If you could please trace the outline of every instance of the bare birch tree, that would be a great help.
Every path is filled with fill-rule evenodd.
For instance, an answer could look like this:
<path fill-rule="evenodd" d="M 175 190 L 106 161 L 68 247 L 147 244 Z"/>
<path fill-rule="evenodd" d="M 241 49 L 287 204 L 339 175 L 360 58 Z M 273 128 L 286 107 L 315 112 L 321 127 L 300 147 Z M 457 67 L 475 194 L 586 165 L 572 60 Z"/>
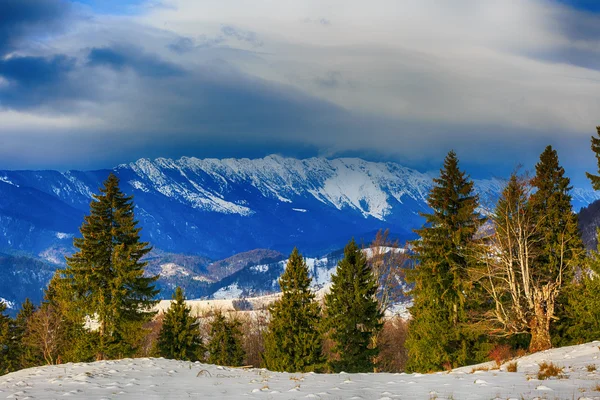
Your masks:
<path fill-rule="evenodd" d="M 372 270 L 378 284 L 378 290 L 376 296 L 379 302 L 381 311 L 385 313 L 395 303 L 402 299 L 404 295 L 404 271 L 408 266 L 410 259 L 406 247 L 400 247 L 398 240 L 392 241 L 389 237 L 389 230 L 379 230 L 369 249 L 368 262 Z"/>
<path fill-rule="evenodd" d="M 555 256 L 558 261 L 557 268 L 540 274 L 539 260 L 545 244 L 542 232 L 546 216 L 533 212 L 529 204 L 532 188 L 529 180 L 513 174 L 504 190 L 491 219 L 494 225 L 495 233 L 480 244 L 477 252 L 481 267 L 474 270 L 474 275 L 494 301 L 492 307 L 485 315 L 484 323 L 488 324 L 494 333 L 501 335 L 511 335 L 521 333 L 531 333 L 530 352 L 551 348 L 550 325 L 555 316 L 556 301 L 574 266 L 572 262 L 573 258 L 571 245 L 578 239 L 570 229 L 558 227 L 556 234 L 560 242 Z"/>

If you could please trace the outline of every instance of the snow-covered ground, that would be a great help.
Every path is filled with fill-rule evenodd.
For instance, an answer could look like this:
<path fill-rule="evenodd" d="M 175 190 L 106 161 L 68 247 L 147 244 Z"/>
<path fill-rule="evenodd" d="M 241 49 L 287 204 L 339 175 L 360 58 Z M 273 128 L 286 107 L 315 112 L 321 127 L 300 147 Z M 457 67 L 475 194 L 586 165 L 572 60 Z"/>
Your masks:
<path fill-rule="evenodd" d="M 600 371 L 588 371 L 588 366 L 600 366 L 600 341 L 587 344 L 562 348 L 539 353 L 518 359 L 518 372 L 506 372 L 505 366 L 495 370 L 473 372 L 474 367 L 464 367 L 448 373 L 424 374 L 326 374 L 276 373 L 261 369 L 236 369 L 198 363 L 149 358 L 70 364 L 27 369 L 0 377 L 0 398 L 24 399 L 28 398 L 49 399 L 66 397 L 92 399 L 122 398 L 127 399 L 179 399 L 184 398 L 253 399 L 413 399 L 471 399 L 475 400 L 502 399 L 600 399 Z M 564 368 L 564 379 L 537 380 L 538 363 L 549 361 Z"/>

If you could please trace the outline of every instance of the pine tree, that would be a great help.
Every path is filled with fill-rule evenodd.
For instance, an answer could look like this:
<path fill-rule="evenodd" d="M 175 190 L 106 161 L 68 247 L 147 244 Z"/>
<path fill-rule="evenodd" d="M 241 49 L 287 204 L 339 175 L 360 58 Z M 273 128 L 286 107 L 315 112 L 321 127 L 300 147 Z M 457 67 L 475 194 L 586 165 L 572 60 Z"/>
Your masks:
<path fill-rule="evenodd" d="M 594 153 L 597 160 L 598 169 L 600 173 L 600 125 L 595 129 L 597 129 L 597 137 L 591 137 L 591 148 Z M 600 175 L 596 175 L 586 172 L 586 176 L 590 179 L 592 186 L 595 190 L 600 190 Z"/>
<path fill-rule="evenodd" d="M 585 261 L 581 276 L 578 280 L 573 280 L 565 289 L 563 294 L 558 301 L 559 305 L 558 313 L 560 317 L 553 330 L 553 344 L 562 346 L 585 343 L 596 340 L 600 337 L 600 241 L 597 250 L 591 252 Z M 600 240 L 600 229 L 597 229 L 597 238 Z"/>
<path fill-rule="evenodd" d="M 530 351 L 538 351 L 551 348 L 550 325 L 555 316 L 556 300 L 564 283 L 570 282 L 573 278 L 576 268 L 580 267 L 583 251 L 583 246 L 578 228 L 577 217 L 572 210 L 570 191 L 571 189 L 569 177 L 564 176 L 564 168 L 560 167 L 557 153 L 551 146 L 547 146 L 540 156 L 540 160 L 536 167 L 536 175 L 532 180 L 532 186 L 537 190 L 531 196 L 529 203 L 536 223 L 536 240 L 537 244 L 534 250 L 535 258 L 533 262 L 534 270 L 534 279 L 544 284 L 534 293 L 535 311 L 535 317 L 532 321 Z"/>
<path fill-rule="evenodd" d="M 209 352 L 208 362 L 212 364 L 227 366 L 241 366 L 244 360 L 245 352 L 242 346 L 242 333 L 240 329 L 241 323 L 235 319 L 228 320 L 221 311 L 217 311 L 214 316 L 211 324 L 210 335 L 210 339 L 207 346 L 208 354 Z"/>
<path fill-rule="evenodd" d="M 143 324 L 151 319 L 155 313 L 149 310 L 156 303 L 154 299 L 158 291 L 152 286 L 159 276 L 144 277 L 145 262 L 139 260 L 151 250 L 147 243 L 140 241 L 140 231 L 134 218 L 134 206 L 131 197 L 125 196 L 119 188 L 119 180 L 112 172 L 100 190 L 101 195 L 94 195 L 95 201 L 90 202 L 91 213 L 86 217 L 80 229 L 83 237 L 74 239 L 74 246 L 80 250 L 71 257 L 67 257 L 67 268 L 61 271 L 71 287 L 75 304 L 88 314 L 96 318 L 99 324 L 99 341 L 97 358 L 101 359 L 128 356 L 133 355 L 138 341 L 144 333 Z"/>
<path fill-rule="evenodd" d="M 358 372 L 372 372 L 378 351 L 373 345 L 377 334 L 382 327 L 383 314 L 380 310 L 376 295 L 378 287 L 376 280 L 364 254 L 352 239 L 346 246 L 344 250 L 344 257 L 339 263 L 335 273 L 332 277 L 332 284 L 330 292 L 325 297 L 325 324 L 328 336 L 334 343 L 332 351 L 336 354 L 336 359 L 330 361 L 330 366 L 333 371 Z"/>
<path fill-rule="evenodd" d="M 11 328 L 12 322 L 10 317 L 5 314 L 7 307 L 5 303 L 0 300 L 0 375 L 2 375 L 11 372 L 11 366 L 12 364 L 10 348 L 11 350 Z"/>
<path fill-rule="evenodd" d="M 324 363 L 322 352 L 322 335 L 319 328 L 320 316 L 320 308 L 310 288 L 311 279 L 306 263 L 296 248 L 294 248 L 289 258 L 285 271 L 279 279 L 279 284 L 282 291 L 282 297 L 269 306 L 270 318 L 268 330 L 265 335 L 265 350 L 263 354 L 264 367 L 273 371 L 302 372 L 314 371 Z"/>
<path fill-rule="evenodd" d="M 414 284 L 412 291 L 413 305 L 410 309 L 412 319 L 409 325 L 409 332 L 406 344 L 409 356 L 407 370 L 425 372 L 463 365 L 473 361 L 479 361 L 477 351 L 481 335 L 469 327 L 468 318 L 470 303 L 477 297 L 469 277 L 469 270 L 473 260 L 469 255 L 473 242 L 473 238 L 482 222 L 482 218 L 477 212 L 478 198 L 473 192 L 473 182 L 459 169 L 457 155 L 451 150 L 445 159 L 439 178 L 434 179 L 434 185 L 428 197 L 428 204 L 433 211 L 431 214 L 422 214 L 426 220 L 424 227 L 416 232 L 421 238 L 413 243 L 417 266 L 407 275 L 408 281 Z"/>
<path fill-rule="evenodd" d="M 181 288 L 177 287 L 173 296 L 173 301 L 167 311 L 164 315 L 163 324 L 159 334 L 157 345 L 158 352 L 161 356 L 166 358 L 190 361 L 197 361 L 202 359 L 203 349 L 201 334 L 198 321 L 191 314 L 191 308 L 185 304 L 185 298 Z"/>
<path fill-rule="evenodd" d="M 94 361 L 96 354 L 98 341 L 98 333 L 90 331 L 85 328 L 85 313 L 73 305 L 73 292 L 67 280 L 61 277 L 61 272 L 57 271 L 49 283 L 44 293 L 44 300 L 39 308 L 32 315 L 27 323 L 27 330 L 24 340 L 25 345 L 29 347 L 39 359 L 50 365 L 66 362 L 85 362 Z"/>
<path fill-rule="evenodd" d="M 552 341 L 558 345 L 566 345 L 585 342 L 597 339 L 600 334 L 600 231 L 597 227 L 597 249 L 590 252 L 585 260 L 581 278 L 567 283 L 564 293 L 560 296 L 558 309 L 559 319 L 554 325 Z M 591 137 L 591 148 L 597 160 L 598 169 L 600 173 L 600 125 L 597 129 L 597 137 Z M 600 190 L 600 175 L 586 174 L 595 190 Z"/>
<path fill-rule="evenodd" d="M 36 310 L 36 308 L 28 297 L 25 302 L 23 303 L 14 323 L 14 334 L 13 338 L 16 343 L 16 345 L 18 356 L 19 369 L 41 365 L 43 364 L 43 360 L 38 352 L 31 346 L 27 342 L 28 326 L 31 319 Z"/>

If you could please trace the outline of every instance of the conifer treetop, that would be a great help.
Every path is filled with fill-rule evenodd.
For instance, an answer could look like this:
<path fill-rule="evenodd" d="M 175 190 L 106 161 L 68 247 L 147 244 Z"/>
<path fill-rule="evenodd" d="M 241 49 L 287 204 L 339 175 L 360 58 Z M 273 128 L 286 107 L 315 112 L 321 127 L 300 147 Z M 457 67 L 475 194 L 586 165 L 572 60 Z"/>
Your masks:
<path fill-rule="evenodd" d="M 600 172 L 600 126 L 596 127 L 597 131 L 597 137 L 591 136 L 591 148 L 596 158 L 597 162 L 598 171 Z M 590 179 L 592 186 L 595 190 L 600 190 L 600 175 L 597 175 L 586 172 L 586 176 Z"/>

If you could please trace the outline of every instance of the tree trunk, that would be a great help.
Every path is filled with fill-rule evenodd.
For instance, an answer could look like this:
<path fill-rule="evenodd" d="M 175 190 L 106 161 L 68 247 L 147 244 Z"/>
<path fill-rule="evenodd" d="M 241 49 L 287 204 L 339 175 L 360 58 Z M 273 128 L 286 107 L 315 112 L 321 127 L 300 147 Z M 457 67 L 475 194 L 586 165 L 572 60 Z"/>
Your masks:
<path fill-rule="evenodd" d="M 550 334 L 550 323 L 554 309 L 554 305 L 551 296 L 547 296 L 549 290 L 541 290 L 534 294 L 534 316 L 531 321 L 530 325 L 531 331 L 531 340 L 529 350 L 532 353 L 549 349 L 552 348 Z"/>

